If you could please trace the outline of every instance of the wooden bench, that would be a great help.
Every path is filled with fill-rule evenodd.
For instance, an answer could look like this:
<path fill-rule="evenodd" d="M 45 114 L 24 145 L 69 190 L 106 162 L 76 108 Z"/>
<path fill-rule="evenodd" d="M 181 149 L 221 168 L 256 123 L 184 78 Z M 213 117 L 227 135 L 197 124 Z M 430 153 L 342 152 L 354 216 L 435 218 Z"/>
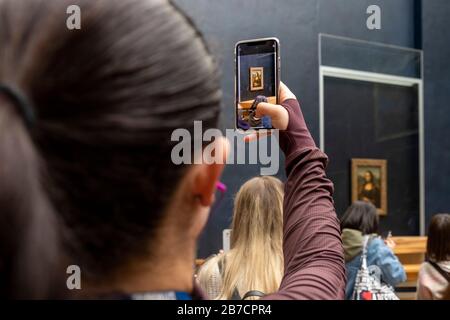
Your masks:
<path fill-rule="evenodd" d="M 392 238 L 397 244 L 393 251 L 395 253 L 404 267 L 407 277 L 407 282 L 400 284 L 397 288 L 397 293 L 401 300 L 410 300 L 415 299 L 418 274 L 421 265 L 425 259 L 426 249 L 427 237 L 413 236 L 405 236 L 403 237 L 394 237 Z"/>

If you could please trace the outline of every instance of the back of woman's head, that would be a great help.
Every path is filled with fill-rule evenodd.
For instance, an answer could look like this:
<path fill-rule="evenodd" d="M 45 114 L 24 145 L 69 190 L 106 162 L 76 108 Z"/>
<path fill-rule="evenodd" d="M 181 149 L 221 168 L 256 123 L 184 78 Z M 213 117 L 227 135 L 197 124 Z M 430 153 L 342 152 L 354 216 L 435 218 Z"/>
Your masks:
<path fill-rule="evenodd" d="M 448 261 L 450 260 L 450 214 L 437 214 L 432 217 L 429 227 L 428 231 L 427 250 L 427 257 L 435 262 Z"/>
<path fill-rule="evenodd" d="M 17 89 L 31 103 L 35 116 L 30 129 L 15 105 L 4 95 L 0 103 L 0 219 L 53 219 L 46 216 L 54 211 L 70 229 L 65 243 L 68 247 L 71 262 L 80 266 L 85 278 L 107 278 L 129 258 L 151 254 L 145 244 L 153 235 L 170 198 L 187 166 L 176 166 L 171 160 L 172 131 L 181 127 L 193 132 L 194 120 L 201 120 L 204 129 L 216 126 L 221 101 L 217 71 L 201 37 L 188 19 L 166 0 L 2 0 L 0 4 L 0 83 Z M 68 5 L 78 5 L 81 10 L 81 30 L 69 30 L 66 26 Z M 10 246 L 2 239 L 2 246 Z M 49 241 L 54 242 L 50 232 Z"/>
<path fill-rule="evenodd" d="M 250 290 L 258 290 L 268 293 L 277 290 L 283 273 L 282 237 L 283 231 L 283 202 L 284 194 L 282 181 L 273 177 L 265 176 L 251 179 L 242 186 L 236 195 L 232 225 L 231 250 L 226 257 L 226 269 L 224 279 L 224 289 L 221 298 L 230 298 L 235 288 L 243 295 Z"/>
<path fill-rule="evenodd" d="M 232 226 L 231 247 L 239 246 L 248 247 L 252 245 L 262 246 L 266 241 L 269 244 L 277 244 L 282 235 L 282 218 L 283 198 L 284 194 L 282 182 L 278 178 L 267 176 L 253 178 L 243 184 L 236 195 L 234 203 L 234 212 Z"/>
<path fill-rule="evenodd" d="M 363 201 L 355 201 L 345 212 L 341 219 L 341 230 L 346 229 L 352 229 L 361 231 L 363 235 L 367 234 L 378 233 L 379 219 L 376 207 L 369 202 Z"/>

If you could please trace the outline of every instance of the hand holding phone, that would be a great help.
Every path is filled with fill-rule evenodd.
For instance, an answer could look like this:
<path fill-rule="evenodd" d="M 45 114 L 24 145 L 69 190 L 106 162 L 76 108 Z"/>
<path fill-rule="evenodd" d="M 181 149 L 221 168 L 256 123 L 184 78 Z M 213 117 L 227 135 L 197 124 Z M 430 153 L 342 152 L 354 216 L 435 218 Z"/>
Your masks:
<path fill-rule="evenodd" d="M 289 115 L 287 111 L 284 106 L 262 102 L 257 105 L 256 112 L 256 117 L 270 116 L 272 121 L 272 125 L 274 129 L 285 130 L 288 128 L 289 119 Z M 280 82 L 279 96 L 281 103 L 289 99 L 296 99 L 296 97 L 284 83 Z M 243 138 L 247 142 L 252 141 L 263 136 L 257 133 L 252 133 Z"/>

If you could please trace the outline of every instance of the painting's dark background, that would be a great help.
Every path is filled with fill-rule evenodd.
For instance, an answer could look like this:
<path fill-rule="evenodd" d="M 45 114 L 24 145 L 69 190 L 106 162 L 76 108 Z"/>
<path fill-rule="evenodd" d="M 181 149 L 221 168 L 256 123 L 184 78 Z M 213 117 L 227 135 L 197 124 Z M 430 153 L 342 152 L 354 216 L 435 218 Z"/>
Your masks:
<path fill-rule="evenodd" d="M 234 60 L 233 52 L 235 43 L 239 40 L 272 36 L 280 38 L 282 59 L 281 68 L 282 79 L 300 98 L 306 120 L 317 144 L 319 140 L 318 33 L 325 33 L 401 46 L 424 49 L 425 107 L 425 131 L 426 207 L 427 223 L 433 213 L 450 210 L 450 141 L 449 137 L 450 121 L 450 29 L 447 25 L 450 14 L 450 1 L 446 0 L 290 0 L 277 1 L 271 0 L 174 0 L 192 18 L 206 37 L 214 53 L 218 56 L 222 69 L 223 106 L 222 127 L 232 128 L 234 124 Z M 228 194 L 212 216 L 200 243 L 199 255 L 204 256 L 218 250 L 222 241 L 222 229 L 228 226 L 232 212 L 232 196 L 243 182 L 259 173 L 259 166 L 229 165 L 222 180 L 229 186 Z M 382 12 L 382 29 L 371 31 L 366 28 L 366 8 L 373 4 L 380 5 Z M 388 227 L 406 234 L 413 234 L 418 230 L 415 224 L 409 225 L 410 217 L 394 218 Z"/>
<path fill-rule="evenodd" d="M 271 54 L 265 53 L 266 54 L 246 55 L 240 57 L 240 81 L 241 95 L 240 100 L 243 101 L 255 99 L 257 95 L 271 96 L 275 96 L 275 63 L 274 58 L 275 54 Z M 249 73 L 251 67 L 262 67 L 264 71 L 263 72 L 264 89 L 256 91 L 250 91 L 250 77 Z"/>

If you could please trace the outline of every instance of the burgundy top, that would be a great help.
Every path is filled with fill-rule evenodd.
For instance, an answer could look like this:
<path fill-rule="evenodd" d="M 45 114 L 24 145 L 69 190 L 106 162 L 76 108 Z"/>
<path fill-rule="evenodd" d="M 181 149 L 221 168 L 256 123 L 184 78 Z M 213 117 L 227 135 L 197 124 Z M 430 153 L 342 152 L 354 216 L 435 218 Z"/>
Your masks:
<path fill-rule="evenodd" d="M 287 110 L 289 114 L 289 122 L 287 130 L 280 132 L 280 146 L 286 157 L 286 167 L 287 181 L 285 185 L 283 240 L 284 264 L 284 275 L 278 292 L 267 295 L 262 299 L 275 300 L 291 300 L 312 299 L 316 300 L 333 299 L 344 299 L 346 279 L 344 257 L 339 222 L 336 215 L 332 197 L 333 189 L 333 183 L 324 175 L 328 157 L 316 147 L 304 120 L 298 101 L 294 99 L 288 99 L 282 104 Z M 208 299 L 201 289 L 195 283 L 193 297 L 199 299 Z"/>
<path fill-rule="evenodd" d="M 283 103 L 289 114 L 289 123 L 286 131 L 280 131 L 280 146 L 286 157 L 286 170 L 287 180 L 285 184 L 283 245 L 284 259 L 284 275 L 278 292 L 268 295 L 263 299 L 344 299 L 345 285 L 346 281 L 344 257 L 339 224 L 335 211 L 332 198 L 333 184 L 325 175 L 325 169 L 327 162 L 327 156 L 316 147 L 304 120 L 298 101 L 293 99 L 289 99 Z"/>

